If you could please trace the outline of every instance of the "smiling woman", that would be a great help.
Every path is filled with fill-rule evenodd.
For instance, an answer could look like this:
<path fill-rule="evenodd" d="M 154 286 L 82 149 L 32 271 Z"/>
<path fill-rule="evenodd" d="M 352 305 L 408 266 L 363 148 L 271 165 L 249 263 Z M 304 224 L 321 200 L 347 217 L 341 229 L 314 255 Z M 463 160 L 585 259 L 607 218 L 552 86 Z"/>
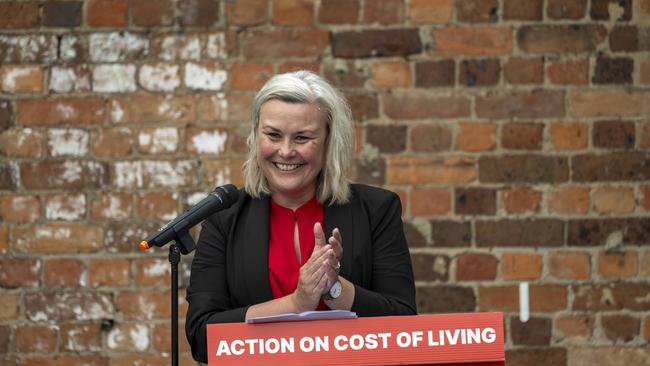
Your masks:
<path fill-rule="evenodd" d="M 344 98 L 324 80 L 311 72 L 301 71 L 274 76 L 260 90 L 253 101 L 251 130 L 248 138 L 249 154 L 244 166 L 245 186 L 239 200 L 228 209 L 214 214 L 204 222 L 193 262 L 187 296 L 189 304 L 185 329 L 195 359 L 206 362 L 206 325 L 212 323 L 241 322 L 255 317 L 325 309 L 352 310 L 360 316 L 405 315 L 416 314 L 415 291 L 410 257 L 402 226 L 400 200 L 396 194 L 382 189 L 351 183 L 346 175 L 353 156 L 353 128 L 350 110 Z"/>

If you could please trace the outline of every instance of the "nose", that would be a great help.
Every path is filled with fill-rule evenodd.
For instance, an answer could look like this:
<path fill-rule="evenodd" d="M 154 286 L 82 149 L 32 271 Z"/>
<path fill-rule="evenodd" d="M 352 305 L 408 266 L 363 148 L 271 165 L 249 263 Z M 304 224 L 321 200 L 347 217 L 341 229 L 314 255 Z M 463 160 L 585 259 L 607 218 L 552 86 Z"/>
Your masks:
<path fill-rule="evenodd" d="M 295 151 L 293 143 L 290 139 L 283 139 L 279 146 L 279 148 L 278 152 L 281 157 L 290 157 L 294 155 Z"/>

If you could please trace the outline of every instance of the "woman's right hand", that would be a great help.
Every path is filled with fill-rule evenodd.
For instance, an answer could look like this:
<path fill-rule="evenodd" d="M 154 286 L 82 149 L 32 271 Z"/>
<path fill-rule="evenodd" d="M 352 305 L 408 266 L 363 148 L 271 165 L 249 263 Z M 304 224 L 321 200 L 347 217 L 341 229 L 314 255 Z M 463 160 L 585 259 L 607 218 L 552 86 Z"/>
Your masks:
<path fill-rule="evenodd" d="M 315 310 L 322 296 L 334 282 L 338 275 L 334 269 L 338 261 L 334 250 L 331 245 L 326 242 L 324 233 L 320 224 L 316 223 L 314 226 L 314 231 L 315 245 L 312 254 L 306 263 L 300 268 L 298 284 L 296 289 L 292 295 L 294 303 L 299 312 L 306 311 Z"/>

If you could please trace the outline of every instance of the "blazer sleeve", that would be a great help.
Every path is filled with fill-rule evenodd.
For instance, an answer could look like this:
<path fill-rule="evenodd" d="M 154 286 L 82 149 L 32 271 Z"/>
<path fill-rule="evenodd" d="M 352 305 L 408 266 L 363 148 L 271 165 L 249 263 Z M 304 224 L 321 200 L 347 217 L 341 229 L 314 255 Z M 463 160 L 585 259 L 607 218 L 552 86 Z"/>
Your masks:
<path fill-rule="evenodd" d="M 391 191 L 387 198 L 383 199 L 375 210 L 370 212 L 370 219 L 372 255 L 371 263 L 372 269 L 371 288 L 365 288 L 355 284 L 355 296 L 351 310 L 362 316 L 417 315 L 414 279 L 408 246 L 403 230 L 403 224 L 401 218 L 401 204 L 398 196 Z"/>
<path fill-rule="evenodd" d="M 220 223 L 216 215 L 203 222 L 197 248 L 192 262 L 190 279 L 186 299 L 189 305 L 186 317 L 185 329 L 194 359 L 203 362 L 207 362 L 207 335 L 206 328 L 207 324 L 216 323 L 244 322 L 248 306 L 240 307 L 233 307 L 227 279 L 227 235 L 223 232 L 224 227 Z"/>

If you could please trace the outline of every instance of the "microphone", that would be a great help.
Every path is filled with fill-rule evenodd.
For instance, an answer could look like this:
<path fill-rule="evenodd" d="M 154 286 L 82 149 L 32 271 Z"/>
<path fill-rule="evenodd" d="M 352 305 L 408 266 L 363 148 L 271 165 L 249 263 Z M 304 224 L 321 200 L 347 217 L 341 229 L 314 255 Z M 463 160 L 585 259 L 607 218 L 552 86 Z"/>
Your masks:
<path fill-rule="evenodd" d="M 205 198 L 185 212 L 163 226 L 157 231 L 148 235 L 139 245 L 140 249 L 144 251 L 154 246 L 162 247 L 170 241 L 176 239 L 183 254 L 191 252 L 194 248 L 194 240 L 188 235 L 188 230 L 214 213 L 229 208 L 238 198 L 239 193 L 236 187 L 232 184 L 228 184 L 223 186 L 218 187 Z"/>

